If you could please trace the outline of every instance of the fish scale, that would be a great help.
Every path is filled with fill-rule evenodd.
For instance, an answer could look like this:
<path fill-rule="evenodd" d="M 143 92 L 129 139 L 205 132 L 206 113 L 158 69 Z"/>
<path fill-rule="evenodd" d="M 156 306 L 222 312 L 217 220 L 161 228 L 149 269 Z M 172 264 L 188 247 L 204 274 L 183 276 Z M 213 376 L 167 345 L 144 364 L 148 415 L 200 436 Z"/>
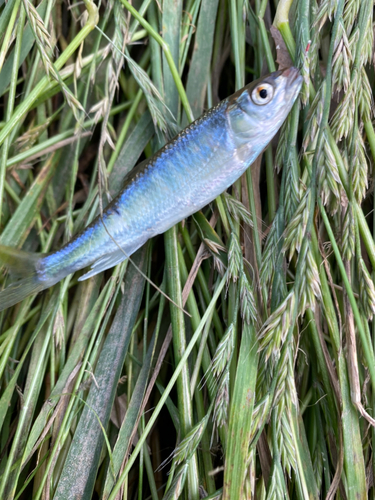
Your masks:
<path fill-rule="evenodd" d="M 150 238 L 165 231 L 181 220 L 194 213 L 209 203 L 236 181 L 268 144 L 287 116 L 300 90 L 302 79 L 297 69 L 290 68 L 272 74 L 248 85 L 211 109 L 184 130 L 150 159 L 134 169 L 127 177 L 123 188 L 117 197 L 108 205 L 103 214 L 61 249 L 48 255 L 32 255 L 0 245 L 0 259 L 11 269 L 25 269 L 25 276 L 19 281 L 12 284 L 0 293 L 0 311 L 18 302 L 28 295 L 51 286 L 68 275 L 89 265 L 92 269 L 78 279 L 86 279 L 117 264 L 133 253 Z"/>

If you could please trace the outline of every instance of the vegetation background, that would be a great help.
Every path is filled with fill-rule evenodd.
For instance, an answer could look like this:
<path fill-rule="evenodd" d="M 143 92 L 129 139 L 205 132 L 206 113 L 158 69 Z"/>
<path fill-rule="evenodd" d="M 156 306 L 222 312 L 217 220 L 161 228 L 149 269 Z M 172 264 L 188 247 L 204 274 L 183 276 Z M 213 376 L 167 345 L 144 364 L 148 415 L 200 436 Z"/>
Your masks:
<path fill-rule="evenodd" d="M 0 127 L 0 164 L 1 244 L 44 253 L 56 249 L 84 227 L 118 190 L 126 173 L 158 149 L 176 131 L 246 83 L 293 61 L 305 77 L 301 96 L 277 138 L 233 188 L 201 212 L 140 249 L 130 261 L 81 283 L 78 274 L 0 314 L 0 499 L 193 499 L 374 498 L 375 390 L 374 326 L 375 296 L 373 273 L 375 266 L 373 176 L 375 138 L 372 120 L 374 79 L 373 0 L 136 0 L 65 2 L 61 0 L 1 0 L 0 5 L 0 89 L 2 116 Z M 10 280 L 2 273 L 3 287 Z"/>

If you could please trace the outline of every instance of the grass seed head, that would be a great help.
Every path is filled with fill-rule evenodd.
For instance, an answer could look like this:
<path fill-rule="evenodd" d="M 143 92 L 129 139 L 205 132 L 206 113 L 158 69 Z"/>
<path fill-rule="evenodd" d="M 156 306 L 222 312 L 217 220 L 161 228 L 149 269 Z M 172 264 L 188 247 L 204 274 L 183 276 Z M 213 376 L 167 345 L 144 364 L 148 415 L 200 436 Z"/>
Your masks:
<path fill-rule="evenodd" d="M 365 263 L 363 259 L 359 258 L 358 264 L 359 280 L 359 285 L 360 299 L 363 309 L 368 320 L 372 320 L 375 313 L 375 288 L 374 283 L 368 271 Z"/>
<path fill-rule="evenodd" d="M 266 354 L 265 359 L 266 363 L 272 354 L 273 359 L 278 359 L 281 345 L 284 341 L 290 326 L 290 321 L 291 313 L 294 307 L 295 299 L 295 294 L 292 290 L 276 310 L 271 314 L 264 324 L 258 336 L 259 346 L 259 352 L 265 351 Z"/>
<path fill-rule="evenodd" d="M 357 90 L 358 96 L 358 104 L 360 116 L 363 122 L 365 123 L 370 121 L 373 115 L 373 98 L 371 86 L 368 77 L 367 73 L 364 67 L 362 67 Z"/>
<path fill-rule="evenodd" d="M 272 469 L 272 473 L 270 478 L 267 495 L 267 500 L 283 500 L 287 498 L 284 486 L 283 485 L 285 481 L 283 477 L 280 477 L 282 473 L 279 466 L 274 466 Z"/>
<path fill-rule="evenodd" d="M 353 211 L 350 203 L 349 203 L 345 212 L 343 221 L 342 230 L 342 242 L 341 246 L 343 255 L 345 259 L 350 260 L 355 252 L 355 223 L 353 215 Z"/>
<path fill-rule="evenodd" d="M 231 360 L 233 352 L 234 346 L 234 341 L 235 333 L 234 324 L 232 323 L 228 328 L 218 345 L 213 358 L 210 365 L 210 371 L 218 380 L 224 371 L 228 366 Z"/>
<path fill-rule="evenodd" d="M 309 246 L 306 257 L 304 260 L 304 282 L 300 289 L 301 290 L 299 308 L 299 313 L 303 315 L 307 307 L 308 307 L 315 311 L 315 304 L 316 300 L 321 301 L 321 286 L 318 268 L 315 259 L 314 259 L 310 245 Z"/>
<path fill-rule="evenodd" d="M 196 451 L 202 438 L 203 433 L 206 428 L 210 413 L 209 411 L 203 419 L 190 430 L 186 436 L 177 447 L 173 453 L 173 458 L 176 465 L 178 465 L 184 462 L 188 462 Z"/>
<path fill-rule="evenodd" d="M 240 281 L 240 306 L 241 316 L 244 321 L 248 324 L 256 324 L 258 319 L 258 315 L 257 308 L 252 288 L 247 278 L 246 273 L 242 270 Z"/>
<path fill-rule="evenodd" d="M 175 476 L 170 487 L 164 496 L 162 500 L 177 500 L 181 497 L 185 483 L 186 478 L 189 466 L 188 462 L 180 466 L 178 470 L 175 472 Z"/>
<path fill-rule="evenodd" d="M 226 192 L 225 191 L 223 198 L 227 207 L 228 211 L 235 221 L 239 223 L 243 222 L 248 225 L 252 228 L 253 226 L 252 217 L 250 213 L 241 201 L 240 201 L 233 196 Z"/>
<path fill-rule="evenodd" d="M 324 0 L 320 3 L 314 22 L 314 26 L 317 27 L 318 31 L 321 31 L 325 23 L 329 18 L 330 22 L 334 16 L 337 6 L 337 2 L 334 0 Z"/>
<path fill-rule="evenodd" d="M 342 89 L 346 93 L 350 85 L 351 73 L 351 68 L 353 60 L 349 41 L 342 23 L 340 25 L 338 41 L 336 45 L 332 63 L 333 67 L 332 76 L 332 81 L 335 88 L 335 92 L 339 93 Z"/>
<path fill-rule="evenodd" d="M 280 215 L 277 213 L 270 230 L 263 250 L 261 267 L 260 270 L 260 281 L 262 288 L 268 289 L 273 278 L 274 272 L 275 271 L 276 255 L 275 248 L 277 248 L 278 241 L 277 236 L 277 220 Z"/>
<path fill-rule="evenodd" d="M 289 153 L 284 166 L 286 170 L 285 175 L 286 175 L 285 190 L 285 220 L 287 224 L 294 215 L 297 208 L 300 202 L 299 187 L 299 183 L 298 178 L 296 174 L 299 170 L 299 166 L 297 164 L 297 158 L 295 153 L 294 148 L 290 148 Z"/>
<path fill-rule="evenodd" d="M 281 128 L 279 136 L 279 140 L 277 146 L 275 160 L 275 168 L 278 174 L 279 173 L 284 163 L 284 159 L 287 148 L 288 139 L 290 128 L 290 121 L 292 117 L 288 116 Z"/>
<path fill-rule="evenodd" d="M 353 128 L 354 122 L 354 115 L 356 103 L 356 91 L 357 85 L 355 79 L 351 84 L 347 91 L 344 95 L 342 100 L 339 104 L 331 120 L 331 129 L 336 141 L 340 141 L 344 137 L 346 138 Z"/>
<path fill-rule="evenodd" d="M 319 90 L 316 95 L 311 105 L 308 115 L 308 122 L 305 133 L 302 146 L 305 152 L 310 144 L 314 144 L 320 125 L 322 117 L 324 104 L 323 100 L 325 84 L 323 82 Z"/>
<path fill-rule="evenodd" d="M 251 436 L 250 441 L 253 439 L 268 418 L 269 414 L 270 398 L 269 394 L 266 394 L 254 407 L 252 415 L 251 430 Z"/>
<path fill-rule="evenodd" d="M 285 231 L 282 252 L 289 252 L 288 258 L 291 260 L 296 250 L 299 252 L 304 238 L 310 210 L 311 198 L 311 193 L 309 188 L 298 206 L 298 207 L 293 218 L 289 223 Z"/>
<path fill-rule="evenodd" d="M 352 163 L 352 171 L 353 175 L 352 179 L 353 189 L 353 193 L 359 205 L 365 196 L 368 186 L 368 165 L 365 152 L 365 148 L 363 139 L 357 127 L 356 132 L 352 134 L 349 147 L 349 151 L 353 151 L 353 155 L 349 158 Z"/>
<path fill-rule="evenodd" d="M 281 452 L 281 460 L 284 466 L 289 477 L 291 477 L 291 473 L 292 469 L 297 471 L 296 452 L 296 447 L 293 436 L 291 425 L 292 420 L 287 409 L 278 420 L 278 442 L 279 448 Z"/>
<path fill-rule="evenodd" d="M 230 238 L 228 256 L 228 278 L 234 282 L 236 282 L 243 268 L 243 258 L 241 249 L 238 237 L 235 233 L 232 232 Z"/>
<path fill-rule="evenodd" d="M 227 425 L 228 420 L 229 398 L 229 369 L 230 368 L 226 369 L 221 378 L 219 383 L 218 388 L 216 395 L 213 415 L 213 419 L 215 423 L 217 428 L 220 428 Z"/>
<path fill-rule="evenodd" d="M 357 17 L 360 5 L 361 4 L 360 0 L 348 0 L 345 4 L 343 15 L 343 19 L 345 28 L 345 31 L 349 33 L 352 31 L 352 28 Z"/>

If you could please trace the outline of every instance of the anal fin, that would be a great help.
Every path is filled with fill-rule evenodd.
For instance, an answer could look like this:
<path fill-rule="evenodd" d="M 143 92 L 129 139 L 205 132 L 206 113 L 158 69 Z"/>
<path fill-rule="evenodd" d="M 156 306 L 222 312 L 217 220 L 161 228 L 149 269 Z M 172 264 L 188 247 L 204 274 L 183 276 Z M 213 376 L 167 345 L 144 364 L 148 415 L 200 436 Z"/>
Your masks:
<path fill-rule="evenodd" d="M 116 251 L 106 255 L 102 257 L 92 264 L 90 271 L 79 277 L 78 281 L 82 281 L 92 277 L 100 273 L 101 272 L 113 267 L 118 264 L 125 260 L 128 257 L 120 249 Z"/>

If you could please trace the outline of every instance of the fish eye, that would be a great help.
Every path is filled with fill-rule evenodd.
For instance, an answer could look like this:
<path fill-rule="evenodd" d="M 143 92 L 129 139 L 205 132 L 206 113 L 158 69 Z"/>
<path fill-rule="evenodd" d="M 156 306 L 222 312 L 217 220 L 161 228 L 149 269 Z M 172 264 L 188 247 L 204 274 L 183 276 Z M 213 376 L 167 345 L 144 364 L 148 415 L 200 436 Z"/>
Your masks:
<path fill-rule="evenodd" d="M 258 105 L 264 105 L 268 103 L 272 100 L 274 92 L 272 85 L 265 83 L 261 84 L 259 84 L 252 92 L 251 97 L 254 103 Z"/>

